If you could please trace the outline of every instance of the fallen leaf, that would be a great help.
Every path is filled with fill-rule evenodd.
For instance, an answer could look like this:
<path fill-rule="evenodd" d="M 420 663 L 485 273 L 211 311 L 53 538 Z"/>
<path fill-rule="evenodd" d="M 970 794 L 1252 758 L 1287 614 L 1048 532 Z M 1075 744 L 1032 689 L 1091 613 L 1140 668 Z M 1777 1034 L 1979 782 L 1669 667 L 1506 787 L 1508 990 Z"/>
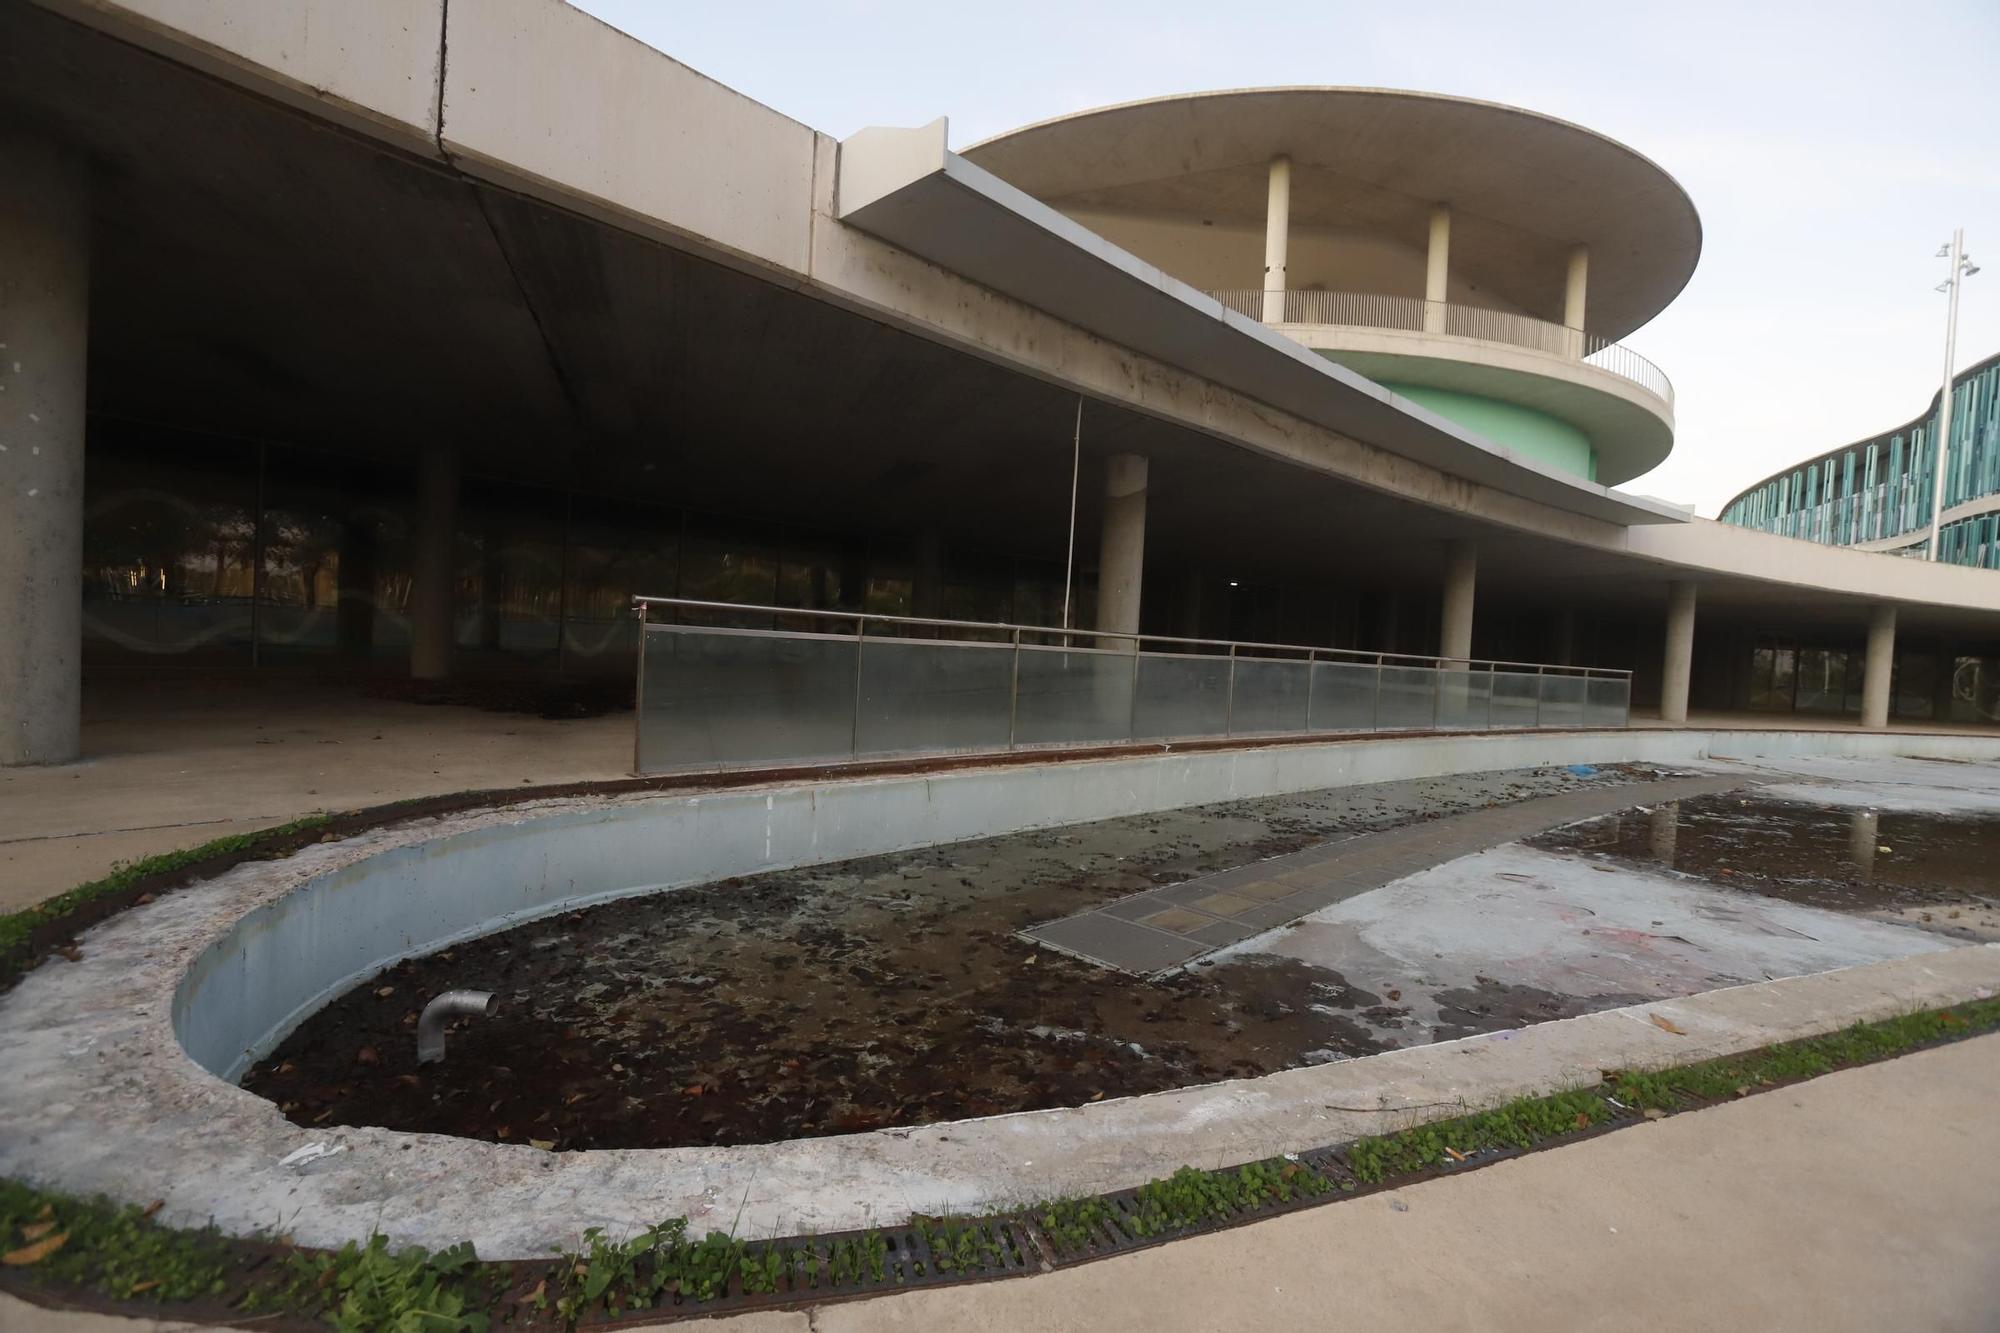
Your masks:
<path fill-rule="evenodd" d="M 73 962 L 80 962 L 83 956 L 80 948 L 73 946 L 61 946 L 55 949 L 55 952 L 67 960 Z"/>
<path fill-rule="evenodd" d="M 545 1151 L 552 1151 L 555 1146 L 555 1141 L 551 1140 L 537 1139 L 529 1139 L 529 1146 Z"/>
<path fill-rule="evenodd" d="M 1391 989 L 1386 992 L 1386 998 L 1391 1001 L 1396 1001 L 1401 999 L 1401 991 L 1398 989 Z"/>
<path fill-rule="evenodd" d="M 18 1267 L 33 1265 L 62 1248 L 68 1237 L 68 1232 L 59 1232 L 35 1243 L 0 1255 L 0 1264 Z"/>
<path fill-rule="evenodd" d="M 693 1097 L 699 1097 L 703 1095 L 704 1091 L 704 1086 L 698 1083 L 685 1086 L 683 1090 L 684 1094 Z"/>
<path fill-rule="evenodd" d="M 1590 1124 L 1590 1118 L 1589 1113 L 1580 1111 L 1577 1115 L 1575 1121 L 1575 1127 L 1579 1129 L 1588 1128 Z"/>
<path fill-rule="evenodd" d="M 156 894 L 149 892 L 140 895 L 135 901 L 137 905 L 144 905 L 156 901 Z"/>
<path fill-rule="evenodd" d="M 156 1199 L 150 1203 L 142 1210 L 141 1218 L 149 1219 L 158 1213 L 164 1206 L 164 1199 Z"/>
<path fill-rule="evenodd" d="M 356 1063 L 365 1066 L 378 1066 L 381 1062 L 379 1053 L 371 1046 L 362 1046 L 356 1053 Z"/>
<path fill-rule="evenodd" d="M 46 1219 L 53 1215 L 53 1202 L 45 1202 L 37 1214 L 37 1219 Z"/>
<path fill-rule="evenodd" d="M 37 1241 L 55 1229 L 56 1223 L 53 1219 L 22 1226 L 22 1238 L 27 1241 Z"/>
<path fill-rule="evenodd" d="M 496 1128 L 495 1133 L 496 1137 L 503 1140 L 509 1137 L 511 1130 L 510 1126 L 503 1125 Z"/>
<path fill-rule="evenodd" d="M 1093 1093 L 1089 1100 L 1094 1102 L 1102 1099 L 1105 1094 L 1101 1089 Z"/>
<path fill-rule="evenodd" d="M 376 989 L 375 994 L 378 998 L 387 998 L 395 993 L 395 987 L 386 985 Z"/>
<path fill-rule="evenodd" d="M 134 1284 L 130 1289 L 129 1295 L 137 1295 L 160 1285 L 161 1279 L 148 1279 Z"/>
<path fill-rule="evenodd" d="M 1686 1031 L 1672 1021 L 1659 1014 L 1650 1014 L 1649 1018 L 1652 1024 L 1662 1030 L 1675 1035 L 1687 1035 Z"/>
<path fill-rule="evenodd" d="M 1643 1117 L 1648 1120 L 1657 1120 L 1665 1118 L 1667 1114 L 1665 1110 L 1658 1108 L 1648 1108 L 1643 1111 Z"/>
<path fill-rule="evenodd" d="M 1735 1089 L 1735 1095 L 1740 1098 L 1745 1097 L 1751 1094 L 1752 1088 L 1746 1084 L 1740 1085 Z"/>

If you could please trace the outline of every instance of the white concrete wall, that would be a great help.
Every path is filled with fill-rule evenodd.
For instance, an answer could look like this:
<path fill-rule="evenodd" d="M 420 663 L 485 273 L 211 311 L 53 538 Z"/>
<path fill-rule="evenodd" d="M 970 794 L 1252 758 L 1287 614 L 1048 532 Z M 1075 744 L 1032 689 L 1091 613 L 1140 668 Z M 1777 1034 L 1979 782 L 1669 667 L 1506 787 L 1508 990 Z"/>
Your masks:
<path fill-rule="evenodd" d="M 1819 733 L 1623 730 L 1476 734 L 1257 747 L 960 770 L 940 774 L 857 779 L 629 801 L 565 814 L 532 814 L 432 840 L 411 836 L 400 846 L 308 880 L 235 923 L 218 923 L 217 940 L 194 960 L 174 996 L 175 1033 L 197 1064 L 232 1081 L 323 1004 L 400 959 L 588 903 L 754 874 L 1031 830 L 1241 799 L 1403 779 L 1573 763 L 1684 762 L 1708 755 L 1906 755 L 2000 759 L 2000 738 Z"/>

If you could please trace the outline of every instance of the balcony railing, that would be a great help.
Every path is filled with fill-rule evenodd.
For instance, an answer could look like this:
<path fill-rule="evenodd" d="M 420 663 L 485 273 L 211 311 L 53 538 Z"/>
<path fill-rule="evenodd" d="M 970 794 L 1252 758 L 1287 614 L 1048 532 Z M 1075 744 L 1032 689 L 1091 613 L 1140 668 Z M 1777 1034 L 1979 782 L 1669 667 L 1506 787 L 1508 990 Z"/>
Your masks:
<path fill-rule="evenodd" d="M 634 768 L 651 773 L 836 763 L 862 759 L 1220 738 L 1368 732 L 1626 726 L 1629 722 L 1629 671 L 1138 635 L 641 597 Z"/>
<path fill-rule="evenodd" d="M 1438 333 L 1522 347 L 1590 365 L 1629 380 L 1672 404 L 1674 395 L 1670 380 L 1656 365 L 1625 346 L 1581 330 L 1509 312 L 1406 296 L 1314 290 L 1290 290 L 1269 295 L 1282 298 L 1283 320 L 1272 322 Z M 1267 293 L 1257 289 L 1209 290 L 1208 296 L 1253 319 L 1263 320 Z"/>

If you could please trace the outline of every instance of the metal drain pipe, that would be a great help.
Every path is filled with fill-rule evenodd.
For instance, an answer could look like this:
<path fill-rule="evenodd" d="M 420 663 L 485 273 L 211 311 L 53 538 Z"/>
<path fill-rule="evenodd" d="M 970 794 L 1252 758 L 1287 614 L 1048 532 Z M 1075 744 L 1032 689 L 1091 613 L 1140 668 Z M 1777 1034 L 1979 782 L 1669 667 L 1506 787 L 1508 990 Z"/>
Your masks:
<path fill-rule="evenodd" d="M 489 991 L 453 990 L 439 994 L 429 1001 L 422 1012 L 417 1025 L 417 1058 L 420 1065 L 444 1060 L 446 1047 L 446 1026 L 452 1018 L 467 1016 L 489 1016 L 497 1008 L 495 998 Z"/>

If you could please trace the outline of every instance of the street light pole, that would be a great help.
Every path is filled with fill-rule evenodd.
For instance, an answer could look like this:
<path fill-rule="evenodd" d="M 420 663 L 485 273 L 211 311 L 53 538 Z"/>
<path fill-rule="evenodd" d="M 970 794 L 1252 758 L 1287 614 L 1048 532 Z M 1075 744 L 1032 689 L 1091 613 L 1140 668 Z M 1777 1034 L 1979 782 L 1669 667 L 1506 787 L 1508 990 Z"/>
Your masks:
<path fill-rule="evenodd" d="M 1948 294 L 1948 305 L 1943 379 L 1940 397 L 1937 436 L 1933 446 L 1934 474 L 1933 499 L 1927 559 L 1935 563 L 1941 556 L 1941 522 L 1949 455 L 1953 382 L 1955 366 L 1955 342 L 1961 280 L 1980 271 L 1964 252 L 1964 236 L 1961 228 L 1955 230 L 1949 245 L 1941 246 L 1937 257 L 1949 257 L 1948 278 L 1935 289 Z"/>

